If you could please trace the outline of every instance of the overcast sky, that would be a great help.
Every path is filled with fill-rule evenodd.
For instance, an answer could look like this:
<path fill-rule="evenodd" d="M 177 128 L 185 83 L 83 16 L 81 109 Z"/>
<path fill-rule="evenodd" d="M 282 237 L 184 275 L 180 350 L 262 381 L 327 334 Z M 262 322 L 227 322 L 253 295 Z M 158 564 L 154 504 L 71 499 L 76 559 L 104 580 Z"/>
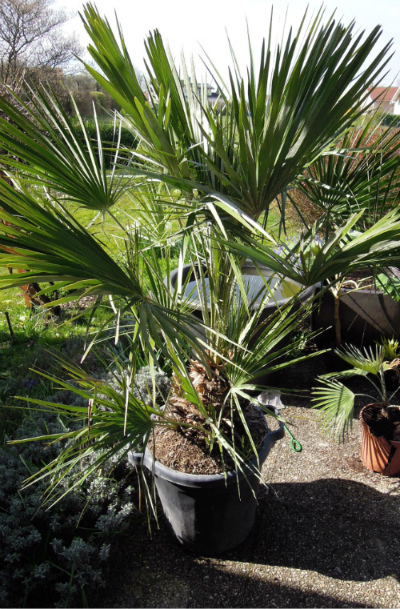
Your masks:
<path fill-rule="evenodd" d="M 259 49 L 262 38 L 267 36 L 271 9 L 273 4 L 277 30 L 281 33 L 287 9 L 288 22 L 295 27 L 299 24 L 300 20 L 308 4 L 310 16 L 320 7 L 321 3 L 314 0 L 289 0 L 286 4 L 280 0 L 274 3 L 269 0 L 200 0 L 191 2 L 187 0 L 150 0 L 146 2 L 135 0 L 98 0 L 94 2 L 101 14 L 106 16 L 113 25 L 115 23 L 114 12 L 118 15 L 133 62 L 137 67 L 142 68 L 142 59 L 144 55 L 143 41 L 149 31 L 158 28 L 171 49 L 174 56 L 178 59 L 182 48 L 187 56 L 201 54 L 201 45 L 222 72 L 230 59 L 226 33 L 227 30 L 241 65 L 247 65 L 247 47 L 246 18 L 248 22 L 251 38 L 255 53 Z M 400 85 L 400 0 L 326 0 L 324 4 L 327 17 L 336 9 L 336 16 L 347 25 L 355 18 L 356 30 L 365 30 L 369 32 L 378 24 L 382 26 L 383 32 L 380 47 L 392 39 L 395 54 L 389 65 L 390 71 L 383 84 L 389 85 L 394 80 Z M 69 12 L 82 10 L 83 4 L 82 0 L 56 0 L 56 6 L 63 7 Z M 83 29 L 80 19 L 76 17 L 69 22 L 68 29 L 76 30 L 84 46 L 89 42 Z"/>

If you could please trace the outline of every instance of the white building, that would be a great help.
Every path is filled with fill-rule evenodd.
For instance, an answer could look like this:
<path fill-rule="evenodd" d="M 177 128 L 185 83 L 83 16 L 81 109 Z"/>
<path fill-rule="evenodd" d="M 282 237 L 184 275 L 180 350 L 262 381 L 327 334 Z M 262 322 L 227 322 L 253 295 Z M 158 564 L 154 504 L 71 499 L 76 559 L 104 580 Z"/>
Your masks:
<path fill-rule="evenodd" d="M 395 115 L 400 115 L 400 87 L 388 87 L 380 86 L 382 87 L 370 88 L 369 91 L 369 100 L 374 102 L 371 107 L 371 110 L 379 109 L 383 112 Z"/>

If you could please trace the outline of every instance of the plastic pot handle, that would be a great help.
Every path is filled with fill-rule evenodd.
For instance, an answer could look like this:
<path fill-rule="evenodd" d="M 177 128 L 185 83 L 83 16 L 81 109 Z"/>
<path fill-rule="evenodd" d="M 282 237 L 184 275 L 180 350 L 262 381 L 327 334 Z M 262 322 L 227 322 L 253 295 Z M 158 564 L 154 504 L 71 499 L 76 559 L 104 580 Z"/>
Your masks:
<path fill-rule="evenodd" d="M 134 452 L 130 451 L 128 454 L 128 460 L 130 464 L 134 466 L 138 466 L 142 464 L 144 458 L 144 454 L 140 452 Z"/>

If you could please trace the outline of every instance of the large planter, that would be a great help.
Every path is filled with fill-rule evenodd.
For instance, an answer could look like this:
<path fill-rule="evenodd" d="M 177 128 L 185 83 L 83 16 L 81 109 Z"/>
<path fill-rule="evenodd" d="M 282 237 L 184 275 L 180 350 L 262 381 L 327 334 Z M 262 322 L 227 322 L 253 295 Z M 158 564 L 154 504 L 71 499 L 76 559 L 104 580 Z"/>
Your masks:
<path fill-rule="evenodd" d="M 274 299 L 263 303 L 263 309 L 260 319 L 260 324 L 282 307 L 294 296 L 299 293 L 298 301 L 293 304 L 293 311 L 301 305 L 299 304 L 305 302 L 312 297 L 315 291 L 315 285 L 305 289 L 298 283 L 294 281 L 284 280 L 274 293 Z M 193 309 L 192 313 L 202 321 L 203 318 L 200 301 L 198 295 L 195 275 L 192 264 L 185 264 L 182 268 L 180 280 L 183 285 L 189 277 L 189 280 L 185 288 L 184 297 L 189 298 Z M 244 283 L 249 286 L 249 299 L 254 298 L 265 285 L 263 281 L 252 262 L 246 261 L 242 268 Z M 271 287 L 273 289 L 278 280 L 273 277 L 274 273 L 271 269 L 260 264 L 258 267 L 266 280 L 270 280 Z M 166 281 L 173 291 L 179 279 L 179 270 L 175 269 L 170 274 Z M 290 342 L 290 336 L 286 336 L 286 340 L 281 341 L 276 348 L 279 349 Z M 261 296 L 254 301 L 253 310 L 259 308 L 261 304 Z M 252 339 L 250 347 L 254 344 L 258 337 L 257 332 Z M 238 300 L 241 298 L 239 288 L 237 288 L 237 296 Z"/>
<path fill-rule="evenodd" d="M 305 289 L 299 284 L 290 280 L 284 280 L 281 285 L 274 294 L 274 299 L 263 303 L 263 313 L 260 320 L 262 322 L 279 308 L 285 305 L 294 295 L 299 294 L 299 303 L 307 300 L 315 293 L 315 285 Z M 193 309 L 193 314 L 202 320 L 201 305 L 198 296 L 195 275 L 192 264 L 187 264 L 182 267 L 181 276 L 181 282 L 183 285 L 189 277 L 188 283 L 185 289 L 184 296 L 190 299 Z M 242 272 L 245 285 L 249 285 L 249 299 L 254 298 L 265 285 L 257 270 L 250 261 L 246 261 L 242 268 Z M 271 280 L 270 284 L 273 289 L 278 280 L 273 278 L 274 272 L 269 268 L 262 265 L 257 265 L 266 280 Z M 175 269 L 170 274 L 167 280 L 172 290 L 175 288 L 179 279 L 179 270 Z M 254 301 L 253 310 L 260 306 L 261 302 L 261 296 Z M 237 289 L 237 297 L 240 299 L 239 287 Z"/>
<path fill-rule="evenodd" d="M 400 303 L 395 302 L 391 297 L 378 290 L 357 290 L 343 289 L 339 301 L 339 316 L 342 342 L 351 343 L 359 347 L 372 345 L 383 337 L 390 338 L 400 336 Z M 312 316 L 312 330 L 322 329 L 326 330 L 317 340 L 321 345 L 335 341 L 335 300 L 333 294 L 329 291 L 323 291 L 315 305 Z"/>
<path fill-rule="evenodd" d="M 362 430 L 362 440 L 361 455 L 363 463 L 367 469 L 381 474 L 387 476 L 394 476 L 400 474 L 400 441 L 389 441 L 383 437 L 377 437 L 372 434 L 369 427 L 364 419 L 364 413 L 367 408 L 373 407 L 380 409 L 382 404 L 370 404 L 362 409 L 360 413 L 360 418 Z"/>
<path fill-rule="evenodd" d="M 256 495 L 260 484 L 258 465 L 255 458 L 247 464 L 244 470 L 245 474 L 236 475 L 235 471 L 213 475 L 198 475 L 182 473 L 169 468 L 154 460 L 150 452 L 146 450 L 145 454 L 131 453 L 129 459 L 131 463 L 137 465 L 142 462 L 147 469 L 154 474 L 156 487 L 166 519 L 180 544 L 197 553 L 205 555 L 216 555 L 233 548 L 245 540 L 254 523 L 257 503 Z M 284 424 L 280 422 L 279 429 L 268 432 L 258 455 L 260 468 L 264 462 L 275 442 L 284 436 Z"/>

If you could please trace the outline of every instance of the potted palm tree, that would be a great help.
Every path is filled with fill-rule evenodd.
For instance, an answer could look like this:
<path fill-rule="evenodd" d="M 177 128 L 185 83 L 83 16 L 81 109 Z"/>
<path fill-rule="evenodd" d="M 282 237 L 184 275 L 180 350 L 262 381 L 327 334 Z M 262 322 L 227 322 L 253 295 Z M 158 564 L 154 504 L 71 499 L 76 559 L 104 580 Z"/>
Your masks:
<path fill-rule="evenodd" d="M 400 158 L 398 153 L 400 145 L 400 130 L 386 127 L 384 123 L 386 117 L 377 111 L 367 114 L 351 128 L 337 144 L 337 153 L 318 158 L 302 175 L 299 187 L 303 193 L 319 212 L 321 221 L 320 230 L 323 238 L 327 240 L 337 224 L 356 211 L 363 209 L 364 213 L 354 229 L 363 232 L 399 202 L 398 196 L 400 184 Z M 360 346 L 372 344 L 381 337 L 398 337 L 400 333 L 400 308 L 398 295 L 393 299 L 394 290 L 390 290 L 398 281 L 397 270 L 392 268 L 367 268 L 350 276 L 340 278 L 332 276 L 329 280 L 329 290 L 324 290 L 313 312 L 312 322 L 315 329 L 331 327 L 330 334 L 326 331 L 321 339 L 327 341 L 328 335 L 338 348 L 343 340 Z"/>
<path fill-rule="evenodd" d="M 387 390 L 385 373 L 398 369 L 399 359 L 386 360 L 385 355 L 385 349 L 383 345 L 376 345 L 375 350 L 365 348 L 362 352 L 352 344 L 336 351 L 337 355 L 352 367 L 340 373 L 331 373 L 321 377 L 319 386 L 313 390 L 313 397 L 314 407 L 321 410 L 320 422 L 323 429 L 340 439 L 344 438 L 353 420 L 356 395 L 360 395 L 372 401 L 363 407 L 359 415 L 362 427 L 362 441 L 361 454 L 364 465 L 370 470 L 389 476 L 397 475 L 400 471 L 400 408 L 395 402 L 395 397 L 399 387 L 389 396 Z M 360 376 L 366 379 L 374 388 L 378 398 L 365 394 L 356 394 L 348 387 L 337 379 L 346 378 Z"/>
<path fill-rule="evenodd" d="M 8 223 L 6 229 L 0 224 L 0 263 L 5 267 L 28 269 L 22 276 L 1 275 L 0 288 L 16 286 L 23 281 L 52 281 L 62 295 L 57 304 L 90 295 L 109 300 L 115 344 L 124 333 L 130 346 L 120 377 L 120 392 L 64 362 L 75 383 L 60 382 L 88 399 L 88 408 L 78 409 L 55 404 L 39 404 L 51 410 L 67 412 L 84 422 L 77 430 L 54 439 L 69 440 L 59 459 L 40 474 L 52 476 L 49 497 L 58 491 L 57 479 L 91 452 L 98 451 L 89 468 L 80 468 L 76 484 L 110 458 L 124 457 L 140 444 L 145 463 L 157 472 L 163 438 L 175 432 L 180 440 L 167 451 L 174 458 L 183 441 L 197 444 L 201 458 L 188 465 L 200 471 L 197 465 L 208 457 L 219 466 L 219 487 L 252 497 L 246 524 L 237 537 L 231 535 L 239 525 L 218 511 L 214 518 L 216 537 L 211 548 L 204 540 L 211 532 L 195 530 L 196 512 L 180 541 L 209 552 L 222 551 L 242 541 L 254 519 L 256 488 L 262 461 L 283 429 L 269 431 L 257 408 L 256 392 L 266 387 L 259 382 L 266 369 L 272 372 L 294 363 L 296 342 L 281 344 L 308 309 L 298 294 L 261 320 L 266 303 L 275 297 L 273 287 L 259 267 L 265 264 L 280 281 L 287 278 L 306 288 L 336 272 L 342 273 L 361 264 L 385 263 L 397 256 L 400 212 L 395 208 L 362 235 L 350 235 L 350 230 L 361 214 L 352 215 L 313 257 L 308 256 L 316 227 L 307 230 L 292 249 L 266 231 L 270 207 L 279 193 L 360 116 L 369 85 L 375 82 L 385 65 L 388 46 L 368 60 L 380 36 L 379 27 L 364 39 L 353 39 L 353 23 L 347 28 L 330 18 L 324 25 L 322 11 L 277 51 L 278 61 L 272 61 L 271 42 L 263 45 L 258 67 L 251 56 L 247 83 L 235 67 L 227 85 L 214 73 L 222 104 L 210 106 L 183 63 L 181 73 L 165 48 L 159 32 L 151 34 L 146 43 L 148 74 L 148 95 L 142 92 L 119 27 L 120 40 L 91 4 L 84 7 L 83 20 L 92 41 L 89 50 L 98 67 L 85 67 L 122 107 L 120 119 L 140 140 L 128 165 L 120 167 L 117 135 L 113 168 L 106 172 L 101 137 L 92 142 L 77 112 L 83 137 L 76 137 L 70 117 L 66 115 L 57 99 L 43 90 L 33 91 L 29 105 L 20 100 L 23 112 L 0 98 L 0 109 L 11 120 L 0 120 L 0 133 L 6 152 L 1 159 L 11 183 L 0 181 L 1 218 Z M 189 262 L 196 270 L 196 287 L 201 306 L 201 319 L 193 315 L 193 298 L 166 279 L 174 268 Z M 156 369 L 167 362 L 173 374 L 172 391 L 163 409 L 156 403 Z M 150 405 L 134 394 L 136 369 L 145 361 L 153 373 L 149 385 Z M 247 259 L 252 260 L 263 283 L 257 293 L 249 293 L 241 270 Z M 75 211 L 78 206 L 100 213 L 90 227 L 85 227 Z M 172 526 L 178 507 L 166 512 Z M 160 222 L 160 214 L 169 219 L 170 232 Z M 179 469 L 179 462 L 165 463 L 169 470 Z M 213 506 L 215 501 L 207 495 L 206 505 Z M 182 501 L 182 510 L 193 502 Z M 234 519 L 242 520 L 243 509 Z"/>

